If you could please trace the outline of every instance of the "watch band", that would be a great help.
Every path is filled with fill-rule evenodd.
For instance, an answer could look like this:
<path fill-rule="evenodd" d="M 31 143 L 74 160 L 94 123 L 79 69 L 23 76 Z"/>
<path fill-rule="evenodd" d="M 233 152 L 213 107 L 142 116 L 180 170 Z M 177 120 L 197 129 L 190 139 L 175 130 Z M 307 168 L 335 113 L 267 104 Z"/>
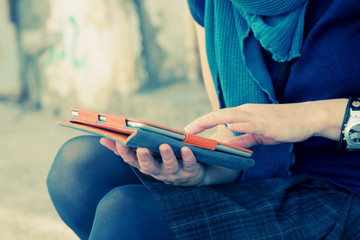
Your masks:
<path fill-rule="evenodd" d="M 359 134 L 360 130 L 359 128 L 360 124 L 360 98 L 356 97 L 350 97 L 348 102 L 347 111 L 349 111 L 346 116 L 347 120 L 346 121 L 344 125 L 343 123 L 342 137 L 341 142 L 342 140 L 342 147 L 349 151 L 360 150 Z"/>
<path fill-rule="evenodd" d="M 360 97 L 351 97 L 350 109 L 354 111 L 360 111 Z"/>

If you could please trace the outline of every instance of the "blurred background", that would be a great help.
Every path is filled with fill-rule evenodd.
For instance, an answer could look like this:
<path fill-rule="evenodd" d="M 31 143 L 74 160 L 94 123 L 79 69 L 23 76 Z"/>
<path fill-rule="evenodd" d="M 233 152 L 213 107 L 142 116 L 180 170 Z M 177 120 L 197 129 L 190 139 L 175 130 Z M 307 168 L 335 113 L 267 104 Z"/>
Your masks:
<path fill-rule="evenodd" d="M 180 129 L 193 119 L 209 111 L 210 107 L 202 82 L 199 60 L 193 23 L 185 0 L 0 0 L 0 200 L 0 238 L 5 240 L 20 239 L 77 239 L 75 235 L 63 224 L 54 210 L 46 190 L 46 176 L 58 149 L 66 140 L 81 133 L 57 126 L 56 122 L 68 118 L 69 108 L 73 107 L 134 117 Z"/>

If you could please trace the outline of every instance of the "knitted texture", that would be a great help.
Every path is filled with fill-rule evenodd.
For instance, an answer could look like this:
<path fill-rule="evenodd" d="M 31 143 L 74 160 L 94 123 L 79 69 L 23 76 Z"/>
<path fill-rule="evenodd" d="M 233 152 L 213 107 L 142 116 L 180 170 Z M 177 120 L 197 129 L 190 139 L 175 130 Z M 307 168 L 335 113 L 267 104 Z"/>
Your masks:
<path fill-rule="evenodd" d="M 278 103 L 275 97 L 272 81 L 264 61 L 261 48 L 268 50 L 272 55 L 274 60 L 280 62 L 288 61 L 299 56 L 302 45 L 305 14 L 308 1 L 301 0 L 207 0 L 205 7 L 205 17 L 204 21 L 206 36 L 206 45 L 209 64 L 218 95 L 224 99 L 218 99 L 225 105 L 221 107 L 234 107 L 246 103 Z M 282 144 L 274 146 L 257 146 L 253 148 L 254 152 L 255 166 L 245 171 L 243 180 L 274 177 L 285 177 L 290 176 L 290 166 L 294 161 L 291 144 Z"/>

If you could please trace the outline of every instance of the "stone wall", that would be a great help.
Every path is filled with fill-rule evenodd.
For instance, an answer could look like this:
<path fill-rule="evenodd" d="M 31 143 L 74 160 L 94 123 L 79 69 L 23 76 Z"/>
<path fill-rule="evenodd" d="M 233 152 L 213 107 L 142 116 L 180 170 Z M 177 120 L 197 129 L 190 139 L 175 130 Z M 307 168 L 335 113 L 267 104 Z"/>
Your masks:
<path fill-rule="evenodd" d="M 106 109 L 120 98 L 126 101 L 131 96 L 140 92 L 146 92 L 155 88 L 160 88 L 179 83 L 190 83 L 199 84 L 200 78 L 195 36 L 191 18 L 186 1 L 168 0 L 26 0 L 0 0 L 0 4 L 10 3 L 10 15 L 16 29 L 18 56 L 20 64 L 20 80 L 15 78 L 10 81 L 19 81 L 19 100 L 37 108 L 47 108 L 59 110 L 73 106 L 102 110 Z M 0 81 L 0 89 L 4 88 L 4 83 Z M 0 65 L 0 73 L 4 72 L 2 65 Z M 15 42 L 10 37 L 6 42 Z M 8 52 L 8 55 L 16 56 L 13 52 Z"/>

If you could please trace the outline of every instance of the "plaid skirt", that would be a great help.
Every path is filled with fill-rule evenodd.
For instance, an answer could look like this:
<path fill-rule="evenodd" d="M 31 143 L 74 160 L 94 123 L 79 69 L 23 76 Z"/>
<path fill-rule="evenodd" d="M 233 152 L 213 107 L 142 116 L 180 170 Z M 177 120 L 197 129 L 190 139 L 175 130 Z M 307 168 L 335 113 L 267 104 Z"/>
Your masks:
<path fill-rule="evenodd" d="M 198 240 L 205 239 L 219 239 L 223 240 L 230 239 L 302 239 L 347 239 L 351 240 L 360 239 L 360 197 L 320 179 L 308 176 L 294 176 L 286 179 L 280 178 L 261 180 L 232 184 L 208 186 L 194 188 L 170 186 L 157 181 L 138 172 L 139 177 L 152 193 L 162 212 L 174 239 L 194 239 Z"/>

